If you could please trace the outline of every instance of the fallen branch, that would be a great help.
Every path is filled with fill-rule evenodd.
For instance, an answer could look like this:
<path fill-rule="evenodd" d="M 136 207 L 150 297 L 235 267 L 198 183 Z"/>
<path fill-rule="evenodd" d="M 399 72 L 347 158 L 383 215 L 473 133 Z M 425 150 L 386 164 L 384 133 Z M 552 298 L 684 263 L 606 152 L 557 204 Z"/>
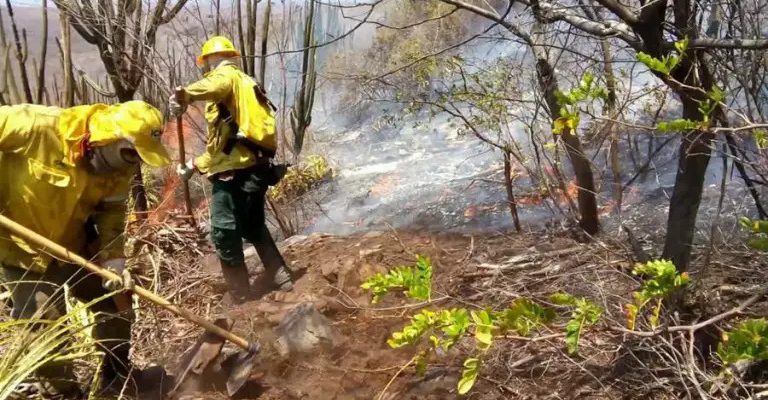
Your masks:
<path fill-rule="evenodd" d="M 664 333 L 681 332 L 694 332 L 705 327 L 712 325 L 735 315 L 743 313 L 745 309 L 754 304 L 768 294 L 768 286 L 763 286 L 761 291 L 737 306 L 727 311 L 712 317 L 704 321 L 690 325 L 683 325 L 659 328 L 653 331 L 635 331 L 624 328 L 611 327 L 610 330 L 642 337 L 653 337 Z"/>

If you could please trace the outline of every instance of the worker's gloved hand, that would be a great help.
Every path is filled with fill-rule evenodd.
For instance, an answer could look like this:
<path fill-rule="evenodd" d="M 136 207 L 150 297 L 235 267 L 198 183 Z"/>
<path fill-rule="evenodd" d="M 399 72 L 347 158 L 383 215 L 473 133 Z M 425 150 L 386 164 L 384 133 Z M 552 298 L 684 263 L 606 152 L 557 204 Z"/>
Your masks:
<path fill-rule="evenodd" d="M 193 160 L 189 160 L 186 164 L 177 164 L 176 171 L 178 175 L 182 180 L 186 181 L 190 179 L 194 172 L 195 168 Z"/>
<path fill-rule="evenodd" d="M 181 115 L 185 112 L 187 106 L 187 102 L 184 96 L 177 96 L 175 92 L 174 94 L 170 96 L 169 101 L 169 110 L 171 117 L 175 118 Z"/>
<path fill-rule="evenodd" d="M 128 269 L 126 269 L 126 258 L 118 258 L 114 259 L 108 260 L 103 263 L 103 267 L 121 277 L 120 279 L 111 280 L 105 279 L 103 283 L 104 288 L 111 291 L 117 291 L 123 289 L 131 291 L 134 285 L 133 280 Z"/>

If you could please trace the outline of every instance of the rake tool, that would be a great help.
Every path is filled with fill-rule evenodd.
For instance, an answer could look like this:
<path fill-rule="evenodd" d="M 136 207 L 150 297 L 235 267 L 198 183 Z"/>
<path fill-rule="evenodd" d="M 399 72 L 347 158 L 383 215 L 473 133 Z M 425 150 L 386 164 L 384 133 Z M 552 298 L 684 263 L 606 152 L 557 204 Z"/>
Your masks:
<path fill-rule="evenodd" d="M 231 397 L 240 389 L 247 380 L 253 367 L 260 349 L 258 342 L 250 342 L 228 330 L 234 322 L 223 318 L 212 322 L 181 308 L 153 292 L 138 286 L 131 289 L 136 295 L 157 305 L 203 328 L 207 331 L 187 353 L 187 360 L 182 362 L 183 373 L 177 381 L 176 390 L 184 380 L 190 371 L 200 375 L 209 364 L 219 356 L 225 341 L 229 341 L 245 350 L 237 355 L 226 383 L 228 393 Z M 103 268 L 70 251 L 58 244 L 0 214 L 0 226 L 19 237 L 38 247 L 42 251 L 62 260 L 73 263 L 105 279 L 112 280 L 122 280 L 121 276 L 109 270 Z"/>

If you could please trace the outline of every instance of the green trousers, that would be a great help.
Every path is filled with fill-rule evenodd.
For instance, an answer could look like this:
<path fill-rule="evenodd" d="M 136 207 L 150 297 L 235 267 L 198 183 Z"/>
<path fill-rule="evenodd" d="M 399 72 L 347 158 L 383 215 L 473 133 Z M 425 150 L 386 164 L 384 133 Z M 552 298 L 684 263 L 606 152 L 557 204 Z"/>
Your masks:
<path fill-rule="evenodd" d="M 228 174 L 221 174 L 212 178 L 212 200 L 210 208 L 211 216 L 211 234 L 218 256 L 224 265 L 238 265 L 244 263 L 243 246 L 243 239 L 253 244 L 266 270 L 273 270 L 286 265 L 266 225 L 265 198 L 268 186 L 269 173 L 268 166 L 264 165 L 246 170 L 238 170 Z"/>
<path fill-rule="evenodd" d="M 84 302 L 90 302 L 109 293 L 103 287 L 101 278 L 71 264 L 52 263 L 44 274 L 33 273 L 14 266 L 0 265 L 0 285 L 10 292 L 12 304 L 12 317 L 16 319 L 28 319 L 33 317 L 39 310 L 42 318 L 57 318 L 66 312 L 62 284 L 68 283 L 74 296 Z M 115 304 L 110 297 L 94 304 L 91 308 L 95 315 L 96 322 L 93 332 L 95 338 L 105 355 L 102 371 L 102 381 L 111 381 L 121 376 L 127 376 L 130 367 L 129 360 L 131 325 L 130 316 L 120 315 Z M 65 391 L 74 384 L 73 380 L 72 365 L 45 365 L 35 373 L 50 383 L 57 391 Z"/>

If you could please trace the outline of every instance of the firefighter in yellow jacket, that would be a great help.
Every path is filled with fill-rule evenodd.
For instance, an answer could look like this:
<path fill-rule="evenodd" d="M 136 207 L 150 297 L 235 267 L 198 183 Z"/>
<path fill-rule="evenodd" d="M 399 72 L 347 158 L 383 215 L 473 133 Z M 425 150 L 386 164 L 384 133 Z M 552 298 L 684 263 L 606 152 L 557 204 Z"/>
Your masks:
<path fill-rule="evenodd" d="M 85 254 L 118 273 L 122 273 L 125 267 L 123 231 L 125 227 L 126 204 L 133 176 L 141 160 L 156 168 L 170 163 L 167 152 L 160 142 L 163 125 L 161 112 L 140 100 L 114 105 L 95 104 L 63 109 L 29 104 L 0 107 L 0 213 L 75 252 Z M 75 296 L 86 301 L 97 299 L 117 289 L 114 282 L 104 282 L 76 266 L 59 262 L 9 232 L 0 229 L 0 284 L 11 292 L 12 318 L 55 317 L 63 312 L 63 293 L 60 286 L 68 282 Z M 120 314 L 113 298 L 106 298 L 92 307 L 97 319 L 94 334 L 105 354 L 100 382 L 107 386 L 124 380 L 129 371 L 130 317 Z M 45 365 L 36 372 L 43 378 L 43 389 L 49 394 L 70 392 L 78 389 L 70 366 Z"/>
<path fill-rule="evenodd" d="M 212 183 L 211 220 L 211 234 L 230 295 L 236 303 L 246 300 L 250 292 L 249 275 L 244 261 L 243 238 L 253 244 L 275 288 L 286 291 L 292 289 L 292 278 L 265 223 L 265 197 L 268 186 L 276 183 L 278 179 L 270 160 L 275 156 L 276 145 L 275 124 L 272 106 L 259 85 L 239 69 L 237 62 L 239 53 L 228 39 L 218 36 L 210 39 L 204 44 L 197 62 L 204 70 L 204 78 L 182 89 L 180 96 L 171 96 L 170 103 L 171 114 L 182 114 L 188 103 L 206 100 L 207 142 L 205 152 L 194 160 L 179 166 L 178 172 L 183 179 L 189 179 L 194 170 L 206 175 Z"/>

